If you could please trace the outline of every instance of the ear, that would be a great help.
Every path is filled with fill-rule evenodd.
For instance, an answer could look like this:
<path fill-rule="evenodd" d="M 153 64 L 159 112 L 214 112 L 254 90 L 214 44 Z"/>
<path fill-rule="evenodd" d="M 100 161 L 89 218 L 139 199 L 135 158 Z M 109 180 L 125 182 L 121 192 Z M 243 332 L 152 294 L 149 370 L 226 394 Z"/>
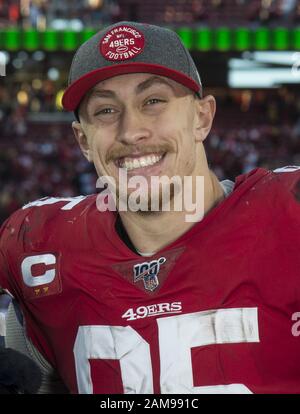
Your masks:
<path fill-rule="evenodd" d="M 204 98 L 195 101 L 196 107 L 194 130 L 196 141 L 200 141 L 203 142 L 209 133 L 211 129 L 216 110 L 216 103 L 215 98 L 211 95 L 209 95 Z"/>
<path fill-rule="evenodd" d="M 77 121 L 73 121 L 72 124 L 72 128 L 76 139 L 78 143 L 83 154 L 89 162 L 93 161 L 92 157 L 92 153 L 89 144 L 88 139 L 86 135 L 83 130 L 81 123 Z"/>

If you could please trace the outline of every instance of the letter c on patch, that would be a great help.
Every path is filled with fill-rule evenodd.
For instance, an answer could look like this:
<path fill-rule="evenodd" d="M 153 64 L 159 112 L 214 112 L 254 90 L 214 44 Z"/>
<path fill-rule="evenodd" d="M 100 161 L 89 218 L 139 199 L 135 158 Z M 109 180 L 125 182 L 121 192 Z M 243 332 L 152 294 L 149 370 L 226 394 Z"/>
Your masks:
<path fill-rule="evenodd" d="M 30 287 L 34 287 L 42 285 L 51 283 L 55 278 L 56 273 L 55 269 L 51 269 L 45 270 L 44 274 L 37 276 L 33 276 L 32 271 L 32 266 L 37 265 L 45 265 L 47 266 L 56 264 L 56 257 L 52 254 L 43 254 L 45 255 L 40 255 L 27 257 L 22 261 L 21 268 L 23 280 L 26 285 Z"/>

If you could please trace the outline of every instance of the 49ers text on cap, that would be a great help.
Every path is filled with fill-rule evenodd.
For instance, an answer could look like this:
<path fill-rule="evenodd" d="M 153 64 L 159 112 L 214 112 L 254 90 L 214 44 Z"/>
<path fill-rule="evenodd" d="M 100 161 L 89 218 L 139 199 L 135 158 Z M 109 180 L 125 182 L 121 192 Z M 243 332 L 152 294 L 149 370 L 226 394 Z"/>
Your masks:
<path fill-rule="evenodd" d="M 100 51 L 104 58 L 109 61 L 122 61 L 132 59 L 143 51 L 145 44 L 145 39 L 143 33 L 135 28 L 127 25 L 121 25 L 114 28 L 106 33 L 100 42 Z"/>

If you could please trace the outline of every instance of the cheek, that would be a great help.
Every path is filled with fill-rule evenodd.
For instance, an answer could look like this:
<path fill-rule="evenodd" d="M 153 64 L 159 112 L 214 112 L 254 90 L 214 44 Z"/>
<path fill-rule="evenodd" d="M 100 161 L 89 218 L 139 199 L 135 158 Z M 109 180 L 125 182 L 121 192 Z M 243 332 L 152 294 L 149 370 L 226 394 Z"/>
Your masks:
<path fill-rule="evenodd" d="M 105 145 L 105 141 L 101 138 L 94 135 L 91 139 L 90 147 L 92 159 L 93 163 L 98 174 L 98 175 L 102 174 L 101 175 L 105 174 L 105 158 L 107 153 L 107 149 Z"/>
<path fill-rule="evenodd" d="M 158 138 L 165 139 L 172 144 L 176 158 L 177 168 L 184 169 L 188 168 L 194 165 L 196 152 L 196 142 L 195 138 L 193 134 L 192 123 L 189 119 L 184 119 L 181 117 L 177 117 L 173 115 L 172 117 L 164 120 L 164 122 L 155 124 L 155 130 L 158 132 L 155 134 Z"/>
<path fill-rule="evenodd" d="M 196 147 L 196 143 L 194 138 L 192 132 L 188 126 L 182 130 L 179 138 L 178 147 L 178 167 L 182 174 L 187 175 L 191 174 L 195 167 L 197 150 Z"/>
<path fill-rule="evenodd" d="M 191 173 L 195 166 L 196 158 L 196 151 L 193 145 L 188 147 L 189 148 L 185 147 L 181 152 L 180 163 L 182 169 L 187 176 Z"/>
<path fill-rule="evenodd" d="M 103 156 L 105 151 L 104 152 L 103 144 L 99 141 L 101 140 L 95 140 L 93 143 L 92 150 L 95 155 L 100 156 L 100 158 L 102 158 L 101 155 Z"/>
<path fill-rule="evenodd" d="M 101 137 L 97 131 L 93 131 L 95 132 L 90 136 L 90 147 L 93 155 L 93 159 L 96 160 L 105 160 L 105 155 L 107 151 L 107 147 L 105 137 L 101 135 Z"/>

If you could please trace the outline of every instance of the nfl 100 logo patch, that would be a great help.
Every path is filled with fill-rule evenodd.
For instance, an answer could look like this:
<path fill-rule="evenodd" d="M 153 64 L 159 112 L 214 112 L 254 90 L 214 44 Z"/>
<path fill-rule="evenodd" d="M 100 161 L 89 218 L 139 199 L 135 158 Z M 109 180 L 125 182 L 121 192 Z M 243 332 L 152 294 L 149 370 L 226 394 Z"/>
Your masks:
<path fill-rule="evenodd" d="M 143 262 L 142 264 L 138 264 L 133 266 L 134 278 L 134 283 L 143 280 L 144 286 L 146 290 L 153 291 L 159 286 L 159 282 L 158 275 L 160 268 L 166 261 L 166 257 L 161 257 L 161 258 L 147 262 Z"/>
<path fill-rule="evenodd" d="M 136 259 L 121 263 L 120 262 L 112 264 L 112 269 L 134 286 L 150 295 L 156 295 L 162 286 L 163 286 L 166 279 L 172 270 L 178 259 L 184 251 L 186 247 L 180 247 L 162 253 L 154 257 L 148 257 L 146 262 L 145 257 L 140 257 L 141 262 Z"/>

